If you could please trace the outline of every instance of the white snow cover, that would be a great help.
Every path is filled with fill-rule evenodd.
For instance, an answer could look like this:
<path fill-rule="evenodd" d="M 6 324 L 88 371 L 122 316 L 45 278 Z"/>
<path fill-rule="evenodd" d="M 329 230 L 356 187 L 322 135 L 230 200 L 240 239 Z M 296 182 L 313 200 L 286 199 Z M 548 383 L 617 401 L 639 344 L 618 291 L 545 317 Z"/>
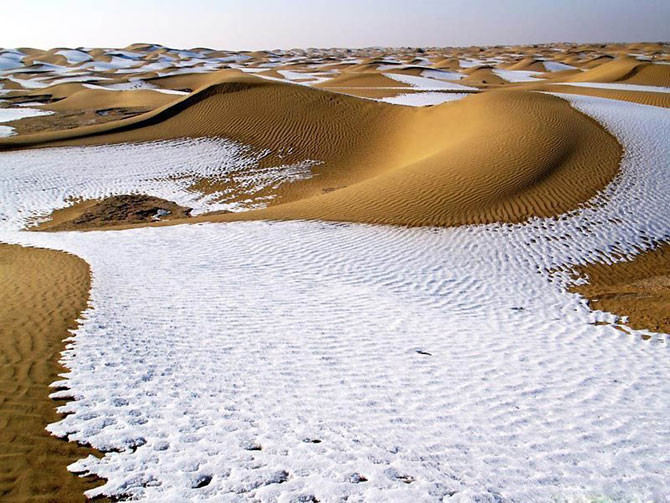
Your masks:
<path fill-rule="evenodd" d="M 20 221 L 10 218 L 0 240 L 67 250 L 90 262 L 93 275 L 90 305 L 63 358 L 70 371 L 54 396 L 76 398 L 60 410 L 72 414 L 48 428 L 55 434 L 111 451 L 101 460 L 89 456 L 71 467 L 108 478 L 106 486 L 88 491 L 155 501 L 211 500 L 320 501 L 666 501 L 670 496 L 670 360 L 665 336 L 644 341 L 638 332 L 617 330 L 615 315 L 589 311 L 584 300 L 565 291 L 572 265 L 593 260 L 615 261 L 670 238 L 668 184 L 670 112 L 666 109 L 591 97 L 565 96 L 575 107 L 606 125 L 625 147 L 621 174 L 605 191 L 578 210 L 555 219 L 534 219 L 524 224 L 470 226 L 447 229 L 420 229 L 298 222 L 216 224 L 84 233 L 29 233 L 12 231 Z M 7 178 L 0 183 L 2 211 L 13 212 L 7 193 L 37 201 L 35 193 L 53 182 L 42 176 L 28 183 Z M 36 151 L 0 153 L 0 163 L 29 166 Z M 60 152 L 53 149 L 46 154 L 57 160 Z"/>
<path fill-rule="evenodd" d="M 411 86 L 417 89 L 432 90 L 477 90 L 477 88 L 462 85 L 462 84 L 447 82 L 431 78 L 410 75 L 390 73 L 383 73 L 384 76 Z"/>
<path fill-rule="evenodd" d="M 246 55 L 242 54 L 234 54 L 225 57 L 207 58 L 207 60 L 212 61 L 219 63 L 240 63 L 251 59 L 251 56 Z"/>
<path fill-rule="evenodd" d="M 476 59 L 461 59 L 463 60 L 459 60 L 459 66 L 462 68 L 470 68 L 478 66 L 482 66 L 487 64 L 487 62 L 482 60 Z"/>
<path fill-rule="evenodd" d="M 142 57 L 142 54 L 138 52 L 128 51 L 116 49 L 106 51 L 107 56 L 115 57 L 119 57 L 122 59 L 131 60 L 135 60 L 139 61 Z"/>
<path fill-rule="evenodd" d="M 250 149 L 232 141 L 217 139 L 194 139 L 91 147 L 53 148 L 0 154 L 0 184 L 3 199 L 0 203 L 0 228 L 20 229 L 30 223 L 38 222 L 55 209 L 67 207 L 77 198 L 92 199 L 132 193 L 142 193 L 171 200 L 181 205 L 193 208 L 193 214 L 220 210 L 237 211 L 265 206 L 268 197 L 257 194 L 260 190 L 311 177 L 311 168 L 319 162 L 307 160 L 297 164 L 259 169 L 258 162 L 266 153 L 254 154 Z M 227 183 L 236 188 L 235 193 L 248 196 L 244 200 L 234 197 L 229 190 L 206 195 L 193 189 L 192 185 L 203 178 Z M 29 187 L 41 188 L 34 191 L 24 192 Z"/>
<path fill-rule="evenodd" d="M 451 71 L 431 69 L 426 69 L 421 72 L 422 76 L 427 78 L 447 80 L 459 80 L 464 79 L 465 75 L 455 71 Z"/>
<path fill-rule="evenodd" d="M 608 83 L 586 82 L 560 82 L 559 85 L 568 85 L 582 87 L 596 88 L 617 90 L 626 91 L 649 92 L 666 93 L 670 93 L 670 87 L 639 85 L 620 83 Z"/>
<path fill-rule="evenodd" d="M 23 67 L 24 66 L 20 58 L 14 58 L 12 54 L 6 55 L 4 53 L 0 55 L 0 71 L 9 70 Z"/>
<path fill-rule="evenodd" d="M 307 72 L 297 72 L 289 70 L 278 70 L 277 73 L 281 74 L 286 79 L 298 83 L 302 83 L 312 85 L 318 84 L 332 79 L 334 75 L 333 72 L 315 72 L 311 73 Z"/>
<path fill-rule="evenodd" d="M 4 126 L 0 125 L 0 138 L 4 137 L 8 137 L 13 135 L 15 134 L 15 130 L 13 127 L 9 126 Z"/>
<path fill-rule="evenodd" d="M 563 63 L 555 61 L 542 61 L 543 65 L 548 72 L 555 72 L 560 71 L 573 70 L 577 69 L 577 67 Z"/>
<path fill-rule="evenodd" d="M 522 82 L 527 82 L 540 81 L 539 76 L 542 75 L 542 72 L 531 71 L 513 70 L 493 69 L 492 72 L 505 80 L 509 82 L 517 83 Z"/>
<path fill-rule="evenodd" d="M 173 64 L 170 59 L 161 58 L 161 60 L 138 67 L 134 68 L 126 69 L 120 69 L 115 72 L 116 74 L 133 73 L 141 73 L 158 71 L 166 69 L 172 67 Z"/>
<path fill-rule="evenodd" d="M 93 61 L 83 64 L 78 68 L 87 68 L 93 71 L 106 71 L 120 69 L 134 68 L 142 64 L 141 61 L 134 59 L 129 59 L 122 57 L 112 56 L 110 62 L 98 61 Z"/>
<path fill-rule="evenodd" d="M 436 105 L 449 101 L 454 101 L 459 100 L 469 95 L 469 93 L 458 93 L 432 92 L 424 92 L 408 93 L 386 98 L 382 98 L 378 100 L 384 102 L 392 104 L 408 106 L 414 106 L 419 107 L 423 106 Z"/>
<path fill-rule="evenodd" d="M 79 50 L 69 49 L 64 50 L 56 51 L 56 54 L 64 56 L 70 64 L 76 64 L 85 62 L 93 59 L 89 54 L 83 51 Z"/>
<path fill-rule="evenodd" d="M 7 75 L 5 78 L 20 85 L 25 89 L 39 89 L 47 87 L 50 85 L 36 80 L 22 79 L 12 76 Z"/>
<path fill-rule="evenodd" d="M 51 111 L 29 108 L 22 107 L 24 108 L 0 108 L 0 123 L 9 122 L 31 117 L 35 117 L 39 116 L 50 115 L 55 113 Z"/>

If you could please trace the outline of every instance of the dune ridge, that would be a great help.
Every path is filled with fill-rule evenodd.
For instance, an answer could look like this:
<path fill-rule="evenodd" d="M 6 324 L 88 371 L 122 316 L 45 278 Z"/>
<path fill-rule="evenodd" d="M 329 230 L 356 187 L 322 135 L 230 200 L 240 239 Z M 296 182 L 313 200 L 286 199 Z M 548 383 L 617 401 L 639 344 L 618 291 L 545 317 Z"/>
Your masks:
<path fill-rule="evenodd" d="M 577 206 L 607 184 L 617 172 L 621 151 L 616 141 L 596 124 L 559 98 L 525 91 L 493 91 L 437 106 L 418 109 L 399 107 L 301 86 L 266 81 L 250 76 L 234 76 L 209 86 L 151 112 L 125 120 L 62 132 L 28 135 L 3 140 L 5 146 L 39 145 L 64 146 L 150 141 L 187 137 L 220 136 L 278 154 L 267 156 L 264 163 L 295 162 L 308 158 L 321 161 L 313 178 L 283 187 L 269 208 L 244 214 L 211 216 L 206 219 L 223 220 L 258 218 L 324 219 L 408 225 L 453 225 L 499 221 L 517 222 L 536 216 L 554 216 Z"/>

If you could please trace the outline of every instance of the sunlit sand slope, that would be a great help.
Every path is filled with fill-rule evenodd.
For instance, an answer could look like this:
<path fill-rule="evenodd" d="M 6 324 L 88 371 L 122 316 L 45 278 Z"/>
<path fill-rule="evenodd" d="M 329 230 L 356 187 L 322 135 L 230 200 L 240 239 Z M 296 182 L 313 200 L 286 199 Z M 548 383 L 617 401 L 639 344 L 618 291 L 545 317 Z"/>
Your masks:
<path fill-rule="evenodd" d="M 520 221 L 533 216 L 552 216 L 572 208 L 593 195 L 616 175 L 621 152 L 617 142 L 592 120 L 580 114 L 559 98 L 530 92 L 490 92 L 434 107 L 416 109 L 389 105 L 300 86 L 263 81 L 253 77 L 243 77 L 210 87 L 151 113 L 107 125 L 82 128 L 78 131 L 41 134 L 5 140 L 8 146 L 48 141 L 50 145 L 79 145 L 159 140 L 179 137 L 220 136 L 272 152 L 265 162 L 295 162 L 306 159 L 322 161 L 311 179 L 282 187 L 270 209 L 233 218 L 309 218 L 412 225 L 451 225 L 499 221 Z M 68 141 L 54 141 L 79 134 L 87 135 Z"/>
<path fill-rule="evenodd" d="M 639 329 L 644 329 L 659 332 L 670 333 L 670 245 L 666 244 L 626 261 L 614 264 L 604 263 L 596 263 L 580 269 L 580 273 L 588 279 L 588 283 L 574 287 L 573 290 L 587 297 L 592 308 L 615 313 L 628 317 L 627 325 Z"/>
<path fill-rule="evenodd" d="M 406 123 L 390 146 L 398 156 L 384 171 L 370 170 L 367 178 L 359 183 L 349 184 L 342 180 L 344 188 L 319 196 L 264 210 L 262 215 L 273 218 L 311 218 L 413 225 L 451 225 L 500 221 L 518 221 L 534 216 L 550 216 L 566 211 L 592 196 L 616 174 L 621 151 L 615 140 L 592 121 L 576 112 L 566 102 L 551 96 L 526 93 L 490 93 L 435 107 L 418 110 L 405 119 Z"/>
<path fill-rule="evenodd" d="M 58 403 L 47 398 L 53 390 L 48 387 L 64 369 L 58 363 L 60 352 L 64 347 L 62 340 L 69 336 L 68 330 L 76 327 L 76 319 L 86 307 L 89 287 L 89 267 L 82 259 L 64 253 L 0 244 L 0 499 L 4 501 L 48 502 L 63 501 L 84 501 L 83 492 L 97 485 L 94 481 L 74 477 L 68 474 L 66 466 L 94 451 L 53 437 L 44 429 L 47 423 L 63 417 L 54 411 Z"/>

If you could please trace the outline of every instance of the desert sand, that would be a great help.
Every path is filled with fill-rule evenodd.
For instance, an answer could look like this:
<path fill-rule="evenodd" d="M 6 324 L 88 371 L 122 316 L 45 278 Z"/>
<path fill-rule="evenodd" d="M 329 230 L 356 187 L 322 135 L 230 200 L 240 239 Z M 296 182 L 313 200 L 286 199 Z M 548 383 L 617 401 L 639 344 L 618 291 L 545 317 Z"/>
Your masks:
<path fill-rule="evenodd" d="M 607 196 L 646 167 L 647 154 L 663 152 L 670 101 L 670 46 L 660 43 L 400 49 L 385 48 L 234 52 L 200 48 L 181 50 L 139 43 L 122 49 L 0 49 L 0 162 L 7 200 L 0 209 L 0 241 L 52 248 L 47 250 L 0 244 L 3 345 L 2 443 L 7 446 L 0 495 L 17 501 L 79 499 L 86 495 L 157 497 L 162 486 L 131 462 L 138 475 L 128 487 L 120 464 L 82 460 L 74 468 L 108 481 L 76 478 L 65 466 L 95 451 L 49 436 L 46 426 L 55 434 L 127 456 L 148 446 L 162 453 L 158 438 L 132 436 L 145 423 L 114 414 L 82 382 L 92 378 L 72 347 L 64 355 L 73 380 L 55 395 L 72 415 L 60 422 L 47 387 L 64 371 L 57 363 L 69 330 L 77 327 L 77 337 L 117 336 L 104 330 L 105 321 L 77 321 L 92 294 L 95 301 L 87 316 L 106 315 L 133 334 L 154 334 L 151 329 L 117 317 L 110 288 L 118 258 L 100 259 L 98 240 L 127 257 L 139 257 L 136 247 L 153 247 L 146 267 L 166 268 L 171 259 L 194 278 L 201 272 L 178 261 L 158 235 L 199 257 L 190 233 L 202 229 L 202 241 L 225 250 L 224 234 L 249 253 L 259 271 L 278 263 L 282 276 L 293 272 L 281 259 L 295 254 L 315 279 L 310 252 L 327 262 L 324 297 L 343 288 L 330 302 L 342 309 L 369 313 L 369 302 L 400 313 L 389 297 L 367 298 L 379 289 L 407 296 L 416 307 L 389 328 L 390 334 L 407 323 L 437 355 L 444 344 L 411 323 L 416 315 L 433 321 L 433 308 L 446 309 L 439 296 L 450 296 L 454 323 L 464 331 L 528 330 L 530 347 L 499 349 L 522 358 L 545 351 L 542 334 L 565 332 L 585 365 L 573 374 L 601 371 L 588 366 L 589 337 L 627 334 L 625 346 L 644 368 L 629 384 L 652 374 L 662 380 L 665 370 L 639 343 L 663 341 L 668 328 L 670 254 L 667 250 L 669 231 L 657 217 L 663 202 L 649 202 L 649 215 L 625 205 L 635 189 L 621 192 L 623 211 Z M 625 498 L 639 493 L 668 497 L 670 489 L 654 476 L 664 469 L 660 455 L 639 483 L 606 494 L 605 476 L 579 450 L 569 433 L 565 438 L 596 492 L 568 493 L 583 483 L 548 445 L 547 454 L 566 471 L 543 493 L 506 472 L 497 481 L 465 477 L 450 489 L 431 485 L 434 476 L 411 452 L 384 471 L 365 465 L 374 493 L 358 493 L 361 473 L 336 476 L 322 466 L 328 455 L 301 453 L 312 465 L 293 464 L 290 471 L 273 470 L 277 463 L 261 457 L 262 475 L 246 459 L 262 446 L 235 438 L 240 472 L 226 483 L 205 471 L 160 465 L 160 473 L 177 469 L 179 483 L 210 497 L 232 491 L 263 499 L 314 488 L 292 474 L 314 472 L 325 494 L 418 497 L 440 493 L 482 497 L 485 485 L 523 499 L 563 495 Z M 513 297 L 532 304 L 529 292 L 547 302 L 534 308 L 546 318 L 537 321 L 520 306 L 502 307 L 508 268 L 529 291 Z M 340 311 L 326 312 L 301 295 L 310 287 L 290 282 L 287 286 L 316 319 L 337 327 Z M 287 317 L 286 333 L 330 333 L 315 320 L 292 325 L 292 311 L 278 301 L 271 316 Z M 433 232 L 444 244 L 428 244 L 430 271 L 405 254 L 423 240 Z M 224 269 L 237 270 L 245 254 L 236 250 L 211 269 L 224 282 L 236 282 Z M 562 341 L 550 339 L 556 360 L 541 360 L 553 370 L 568 364 L 571 349 Z M 78 343 L 102 375 L 119 362 Z M 437 249 L 453 259 L 465 276 L 443 279 Z M 98 416 L 119 422 L 124 438 L 108 437 L 94 425 Z M 339 224 L 357 224 L 333 238 L 334 254 L 312 237 L 337 231 Z M 375 360 L 386 394 L 401 393 L 381 360 Z M 444 361 L 444 365 L 474 365 L 472 347 L 457 339 L 462 362 Z M 629 373 L 636 367 L 609 341 L 605 350 Z M 462 431 L 485 461 L 510 455 L 486 448 Z M 324 372 L 320 390 L 331 390 L 338 371 L 355 372 L 344 365 Z M 408 406 L 439 423 L 440 409 L 426 408 L 402 395 Z M 374 226 L 384 237 L 378 245 L 389 261 L 369 257 L 364 246 L 375 247 Z M 513 385 L 488 398 L 524 404 Z M 347 434 L 341 440 L 341 447 L 328 447 L 354 466 Z M 134 349 L 119 345 L 118 360 L 132 370 Z M 360 427 L 383 440 L 371 450 L 392 448 L 386 431 Z M 566 416 L 562 421 L 605 434 L 596 423 Z M 501 412 L 486 435 L 503 435 L 506 413 Z M 282 444 L 273 432 L 248 428 L 272 446 Z M 425 387 L 450 377 L 432 366 Z M 382 270 L 379 277 L 356 272 L 365 261 Z M 652 463 L 634 449 L 623 454 L 633 464 Z M 101 275 L 98 291 L 90 286 L 88 261 Z M 596 400 L 572 404 L 599 413 L 605 405 Z M 635 137 L 647 114 L 657 130 Z M 365 323 L 384 335 L 377 310 Z M 313 431 L 320 413 L 307 407 L 304 412 Z M 232 301 L 214 286 L 206 287 L 221 304 Z M 292 401 L 280 406 L 257 390 L 268 407 L 301 407 Z M 174 304 L 172 312 L 202 318 L 184 305 Z M 128 277 L 129 292 L 120 292 L 151 296 Z M 552 402 L 543 403 L 530 424 L 542 417 L 542 407 L 559 416 Z M 237 229 L 248 229 L 259 243 L 249 246 Z M 652 415 L 641 420 L 649 428 L 666 420 Z M 158 301 L 144 308 L 160 324 L 165 313 L 151 311 Z M 242 317 L 231 323 L 253 340 Z M 589 374 L 578 382 L 560 381 L 567 389 L 590 382 Z M 434 456 L 468 470 L 461 458 Z M 554 393 L 569 404 L 576 396 L 562 389 Z M 542 423 L 545 436 L 565 434 Z M 492 360 L 492 372 L 503 372 L 503 361 Z M 289 222 L 278 228 L 249 221 Z M 489 277 L 499 287 L 480 292 Z M 452 324 L 437 317 L 428 327 Z M 430 442 L 421 435 L 418 445 L 430 450 Z M 417 346 L 413 353 L 433 355 L 427 348 Z M 485 242 L 501 247 L 487 255 Z M 637 405 L 655 410 L 644 396 Z M 603 371 L 619 383 L 618 370 Z M 294 356 L 277 354 L 284 366 Z M 119 398 L 123 415 L 130 399 Z M 542 474 L 544 457 L 533 461 Z M 333 343 L 326 337 L 315 353 Z M 593 393 L 614 393 L 604 385 Z M 146 271 L 138 258 L 136 275 Z M 337 304 L 349 295 L 355 304 Z M 90 420 L 82 406 L 96 411 Z M 215 309 L 202 301 L 206 314 Z"/>
<path fill-rule="evenodd" d="M 597 309 L 615 312 L 628 317 L 627 325 L 634 328 L 666 333 L 670 332 L 670 312 L 668 308 L 670 301 L 670 262 L 668 244 L 663 244 L 649 252 L 641 254 L 631 260 L 608 265 L 595 263 L 583 268 L 580 272 L 589 278 L 589 283 L 574 287 L 574 291 L 588 298 L 593 309 Z"/>
<path fill-rule="evenodd" d="M 45 429 L 45 424 L 60 419 L 55 409 L 57 402 L 48 399 L 49 387 L 65 369 L 58 362 L 60 353 L 64 348 L 63 340 L 69 336 L 68 330 L 75 328 L 78 316 L 86 307 L 90 285 L 88 265 L 81 259 L 64 253 L 5 245 L 0 245 L 0 288 L 2 295 L 0 306 L 0 358 L 0 449 L 3 453 L 0 457 L 0 497 L 7 501 L 84 501 L 83 492 L 99 484 L 94 481 L 71 476 L 67 471 L 67 465 L 95 451 L 52 437 Z"/>

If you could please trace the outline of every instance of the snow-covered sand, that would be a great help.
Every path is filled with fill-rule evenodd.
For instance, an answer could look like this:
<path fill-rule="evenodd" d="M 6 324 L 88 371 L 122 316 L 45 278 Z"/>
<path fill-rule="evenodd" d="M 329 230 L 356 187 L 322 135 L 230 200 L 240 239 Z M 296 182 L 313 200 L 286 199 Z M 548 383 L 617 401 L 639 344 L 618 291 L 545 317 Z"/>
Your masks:
<path fill-rule="evenodd" d="M 447 90 L 462 91 L 476 91 L 479 89 L 472 87 L 460 84 L 442 81 L 434 78 L 422 77 L 410 75 L 391 73 L 383 73 L 384 76 L 411 86 L 417 89 L 431 91 Z"/>
<path fill-rule="evenodd" d="M 0 108 L 0 123 L 14 121 L 26 118 L 47 115 L 55 113 L 51 111 L 37 109 L 27 108 Z"/>
<path fill-rule="evenodd" d="M 0 154 L 0 181 L 3 199 L 0 203 L 0 229 L 18 229 L 30 222 L 37 222 L 55 210 L 69 206 L 76 199 L 98 199 L 115 195 L 142 193 L 171 200 L 181 205 L 193 208 L 193 215 L 209 211 L 237 211 L 261 207 L 267 203 L 268 197 L 257 193 L 267 188 L 311 177 L 311 168 L 319 162 L 306 160 L 300 163 L 259 169 L 257 165 L 264 152 L 256 153 L 235 142 L 218 139 L 180 140 L 106 146 L 45 149 Z M 235 198 L 225 189 L 205 195 L 191 187 L 204 177 L 213 182 L 225 183 L 235 191 Z M 239 194 L 246 194 L 246 199 L 239 201 Z"/>
<path fill-rule="evenodd" d="M 540 76 L 542 75 L 542 72 L 530 71 L 517 70 L 513 70 L 493 69 L 492 72 L 496 75 L 509 82 L 515 83 L 526 82 L 541 82 Z"/>
<path fill-rule="evenodd" d="M 148 228 L 116 232 L 25 233 L 15 230 L 29 220 L 11 209 L 20 193 L 29 201 L 42 201 L 33 193 L 54 183 L 37 172 L 29 183 L 17 175 L 34 154 L 58 159 L 65 151 L 2 153 L 0 163 L 11 157 L 17 174 L 2 181 L 0 207 L 9 217 L 1 225 L 0 240 L 66 250 L 90 262 L 93 275 L 90 306 L 64 357 L 70 372 L 56 396 L 75 396 L 62 410 L 73 413 L 49 428 L 55 434 L 111 450 L 101 461 L 90 456 L 72 467 L 108 478 L 107 485 L 90 493 L 127 494 L 150 501 L 180 501 L 185 499 L 287 501 L 391 501 L 664 501 L 670 497 L 670 361 L 665 335 L 643 340 L 639 333 L 619 330 L 614 315 L 590 312 L 582 298 L 566 292 L 571 266 L 595 259 L 615 261 L 670 237 L 668 187 L 670 112 L 665 109 L 584 96 L 564 96 L 579 109 L 607 126 L 626 147 L 620 177 L 582 209 L 555 219 L 535 219 L 525 224 L 472 226 L 448 229 L 413 229 L 313 222 L 257 222 Z M 49 201 L 55 208 L 63 198 L 47 191 Z"/>
<path fill-rule="evenodd" d="M 61 55 L 65 57 L 70 64 L 76 64 L 86 62 L 91 60 L 92 58 L 89 54 L 80 50 L 67 49 L 65 50 L 61 50 L 56 52 L 57 55 Z"/>
<path fill-rule="evenodd" d="M 429 91 L 427 92 L 421 92 L 402 94 L 392 97 L 382 98 L 378 100 L 384 102 L 392 104 L 408 106 L 414 106 L 418 107 L 423 106 L 438 105 L 445 102 L 458 100 L 468 96 L 468 93 L 453 93 Z"/>
<path fill-rule="evenodd" d="M 45 110 L 26 108 L 0 108 L 0 123 L 6 122 L 10 122 L 26 118 L 48 115 L 53 114 L 54 112 Z M 6 137 L 14 135 L 15 131 L 13 127 L 9 126 L 0 125 L 0 137 Z"/>
<path fill-rule="evenodd" d="M 548 72 L 555 72 L 573 70 L 579 69 L 577 67 L 563 63 L 555 61 L 551 61 L 543 60 L 542 63 L 545 68 Z"/>

